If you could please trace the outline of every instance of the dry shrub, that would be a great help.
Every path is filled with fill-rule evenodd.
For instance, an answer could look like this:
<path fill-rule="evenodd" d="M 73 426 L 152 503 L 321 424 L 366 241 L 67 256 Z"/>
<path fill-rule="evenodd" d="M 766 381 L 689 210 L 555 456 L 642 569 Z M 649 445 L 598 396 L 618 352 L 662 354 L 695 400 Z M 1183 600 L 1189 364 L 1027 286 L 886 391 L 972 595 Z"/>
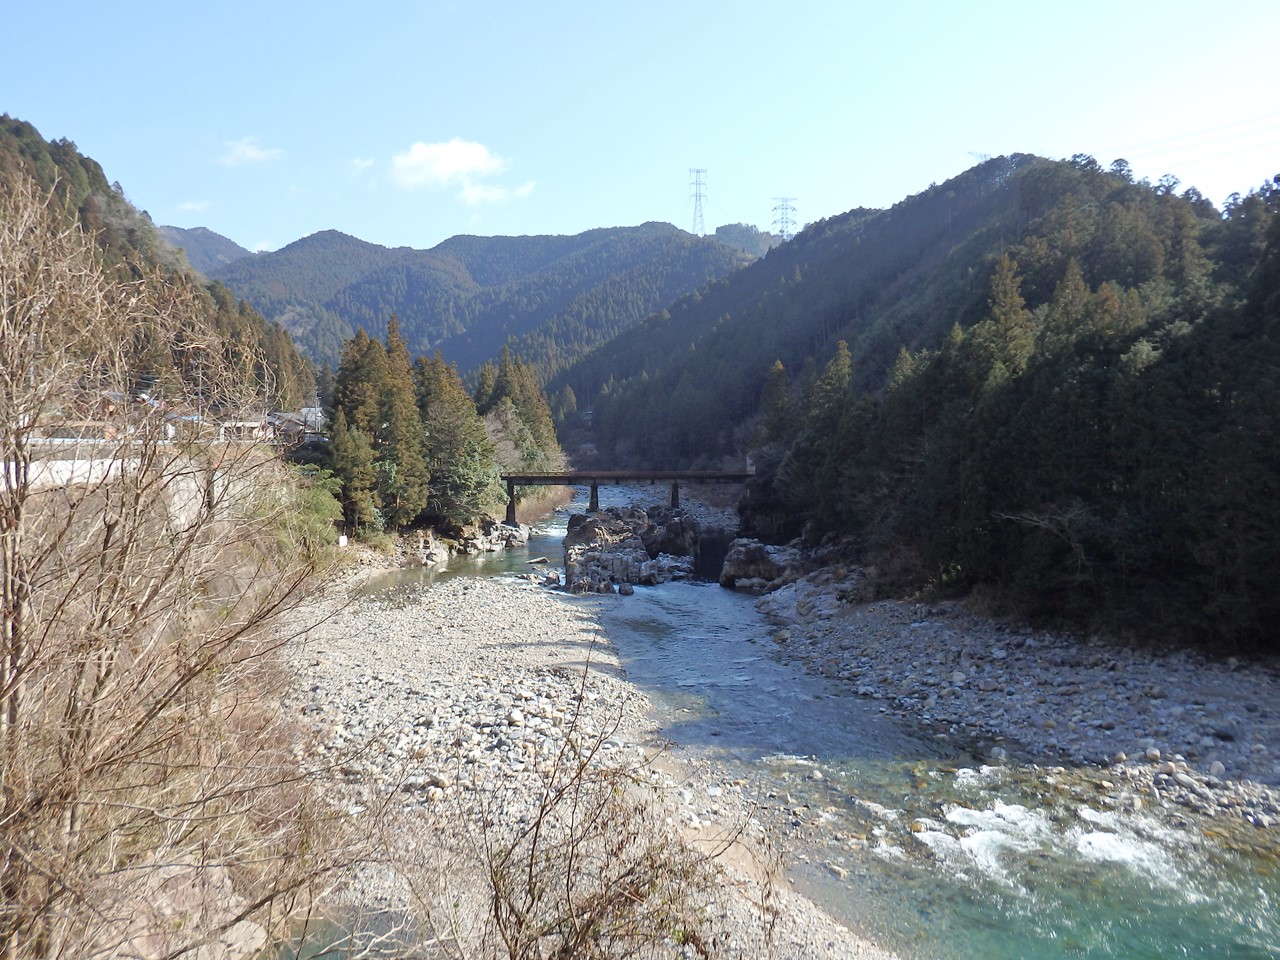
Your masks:
<path fill-rule="evenodd" d="M 348 856 L 339 823 L 302 780 L 279 693 L 282 675 L 270 664 L 281 642 L 273 629 L 315 580 L 317 553 L 283 550 L 277 534 L 288 506 L 273 483 L 280 465 L 274 452 L 260 443 L 221 440 L 214 421 L 254 417 L 265 393 L 253 374 L 260 366 L 207 327 L 188 286 L 139 269 L 136 283 L 109 282 L 92 242 L 61 215 L 52 199 L 25 180 L 0 191 L 0 747 L 0 949 L 6 957 L 169 957 L 200 948 L 202 956 L 247 955 L 262 946 Z"/>
<path fill-rule="evenodd" d="M 560 751 L 545 764 L 535 766 L 531 785 L 495 782 L 446 808 L 427 843 L 417 844 L 398 829 L 388 839 L 388 858 L 410 887 L 412 910 L 423 922 L 412 951 L 419 955 L 474 960 L 618 960 L 622 958 L 766 956 L 771 948 L 773 872 L 766 865 L 753 911 L 753 948 L 744 954 L 733 938 L 742 931 L 722 922 L 725 874 L 717 859 L 741 840 L 741 828 L 706 844 L 693 844 L 679 834 L 650 775 L 652 760 L 628 767 L 604 757 L 604 744 L 616 732 L 617 723 L 588 735 L 580 713 L 572 715 Z"/>

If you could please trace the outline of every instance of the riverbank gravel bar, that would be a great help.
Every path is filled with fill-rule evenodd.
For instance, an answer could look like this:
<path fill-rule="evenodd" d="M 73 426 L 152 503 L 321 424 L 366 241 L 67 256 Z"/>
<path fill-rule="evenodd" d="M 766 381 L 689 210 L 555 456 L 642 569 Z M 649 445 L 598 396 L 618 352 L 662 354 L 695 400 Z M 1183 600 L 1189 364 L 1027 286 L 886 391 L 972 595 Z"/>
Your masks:
<path fill-rule="evenodd" d="M 850 692 L 883 701 L 885 709 L 978 750 L 984 759 L 1098 769 L 1112 773 L 1116 788 L 1143 803 L 1221 819 L 1239 820 L 1264 831 L 1280 825 L 1280 663 L 1231 657 L 1213 661 L 1196 651 L 1129 646 L 1045 631 L 977 615 L 963 600 L 917 603 L 903 601 L 851 602 L 862 586 L 857 570 L 834 567 L 820 570 L 761 598 L 757 606 L 778 625 L 773 635 L 779 654 L 843 684 Z"/>
<path fill-rule="evenodd" d="M 590 749 L 595 763 L 628 769 L 637 782 L 646 785 L 660 820 L 691 844 L 727 848 L 717 863 L 721 891 L 702 907 L 729 948 L 723 955 L 792 958 L 880 958 L 889 956 L 839 925 L 777 881 L 763 898 L 759 867 L 769 844 L 742 793 L 707 765 L 685 763 L 664 753 L 645 695 L 625 680 L 616 654 L 595 619 L 596 605 L 626 598 L 572 598 L 513 577 L 444 579 L 429 587 L 367 595 L 360 589 L 368 571 L 334 590 L 307 614 L 315 621 L 293 645 L 291 658 L 302 679 L 293 705 L 312 738 L 306 762 L 324 778 L 343 815 L 357 822 L 379 810 L 391 812 L 391 843 L 428 850 L 438 839 L 442 812 L 459 811 L 498 830 L 528 821 L 551 764 Z M 339 900 L 349 906 L 390 915 L 408 909 L 404 880 L 373 865 L 357 871 Z M 764 900 L 774 924 L 767 945 Z M 716 839 L 733 836 L 738 842 L 723 845 Z M 692 955 L 674 946 L 672 956 Z"/>

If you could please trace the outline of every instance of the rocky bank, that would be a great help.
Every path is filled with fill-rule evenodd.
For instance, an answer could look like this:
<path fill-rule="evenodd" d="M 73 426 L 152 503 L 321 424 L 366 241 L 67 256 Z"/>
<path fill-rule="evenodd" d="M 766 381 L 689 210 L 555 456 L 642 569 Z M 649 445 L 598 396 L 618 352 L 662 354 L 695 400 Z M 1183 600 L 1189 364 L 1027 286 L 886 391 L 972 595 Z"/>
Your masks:
<path fill-rule="evenodd" d="M 699 549 L 699 526 L 692 514 L 677 508 L 627 506 L 608 508 L 592 514 L 577 514 L 570 517 L 564 542 L 564 588 L 572 593 L 630 593 L 636 585 L 651 586 L 693 576 Z"/>
<path fill-rule="evenodd" d="M 810 669 L 841 682 L 858 695 L 882 701 L 885 709 L 921 724 L 996 761 L 1006 760 L 1089 768 L 1126 803 L 1234 821 L 1266 832 L 1280 828 L 1280 666 L 1276 661 L 1211 660 L 1194 651 L 1136 648 L 1000 622 L 977 614 L 960 600 L 924 604 L 900 601 L 858 602 L 866 589 L 858 570 L 836 565 L 814 571 L 762 597 L 757 604 L 778 626 L 773 635 L 779 657 L 801 661 Z"/>
<path fill-rule="evenodd" d="M 292 705 L 313 735 L 306 762 L 327 780 L 331 798 L 343 817 L 384 831 L 395 856 L 366 865 L 351 877 L 338 902 L 389 917 L 414 908 L 421 892 L 407 863 L 438 876 L 451 874 L 450 857 L 471 845 L 487 823 L 495 832 L 527 822 L 555 764 L 590 751 L 593 764 L 627 770 L 630 782 L 645 789 L 657 821 L 699 849 L 720 848 L 718 892 L 701 907 L 728 955 L 830 958 L 886 956 L 777 883 L 761 885 L 770 845 L 740 783 L 724 779 L 713 768 L 655 756 L 663 745 L 643 694 L 625 681 L 615 653 L 595 620 L 595 604 L 626 602 L 615 597 L 573 597 L 540 589 L 516 578 L 455 579 L 409 593 L 361 594 L 358 577 L 308 612 L 325 616 L 292 646 L 293 662 L 304 680 Z M 469 909 L 484 910 L 484 897 L 474 893 Z M 692 956 L 691 947 L 672 947 L 672 956 Z"/>

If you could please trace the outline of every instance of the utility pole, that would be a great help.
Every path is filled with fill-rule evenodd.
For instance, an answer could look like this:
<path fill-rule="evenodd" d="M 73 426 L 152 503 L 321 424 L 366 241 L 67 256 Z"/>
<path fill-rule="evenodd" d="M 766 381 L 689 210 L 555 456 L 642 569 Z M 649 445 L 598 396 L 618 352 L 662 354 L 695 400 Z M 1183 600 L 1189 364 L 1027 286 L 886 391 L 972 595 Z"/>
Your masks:
<path fill-rule="evenodd" d="M 694 201 L 693 224 L 692 231 L 694 235 L 702 237 L 705 233 L 705 229 L 702 203 L 705 195 L 705 184 L 704 177 L 707 172 L 705 168 L 690 168 L 689 173 L 691 177 L 691 197 Z"/>
<path fill-rule="evenodd" d="M 775 205 L 773 209 L 774 218 L 773 223 L 783 241 L 788 241 L 793 237 L 794 217 L 794 208 L 791 203 L 797 198 L 791 197 L 774 197 Z"/>

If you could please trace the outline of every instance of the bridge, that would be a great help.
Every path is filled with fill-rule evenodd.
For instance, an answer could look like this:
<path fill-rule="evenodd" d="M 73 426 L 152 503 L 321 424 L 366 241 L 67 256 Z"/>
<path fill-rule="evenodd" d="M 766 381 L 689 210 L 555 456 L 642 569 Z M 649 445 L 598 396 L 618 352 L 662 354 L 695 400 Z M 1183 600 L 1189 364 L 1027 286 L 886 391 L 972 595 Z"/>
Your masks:
<path fill-rule="evenodd" d="M 671 482 L 670 504 L 674 508 L 679 507 L 679 485 L 681 481 L 692 483 L 725 483 L 744 482 L 755 475 L 750 472 L 622 470 L 618 471 L 570 471 L 558 473 L 528 474 L 509 474 L 502 477 L 506 484 L 508 497 L 505 524 L 517 525 L 515 487 L 520 486 L 561 485 L 590 487 L 589 512 L 599 512 L 599 486 L 602 482 L 618 484 L 626 482 Z"/>

